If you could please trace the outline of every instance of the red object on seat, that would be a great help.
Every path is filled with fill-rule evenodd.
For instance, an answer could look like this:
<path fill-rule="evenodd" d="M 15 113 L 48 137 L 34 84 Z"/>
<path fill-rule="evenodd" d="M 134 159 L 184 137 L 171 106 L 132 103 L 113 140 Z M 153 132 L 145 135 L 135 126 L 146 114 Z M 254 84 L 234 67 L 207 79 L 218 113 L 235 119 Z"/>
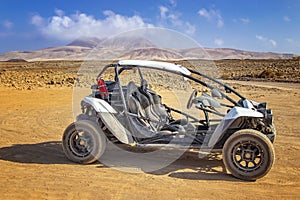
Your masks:
<path fill-rule="evenodd" d="M 101 98 L 107 98 L 108 96 L 108 89 L 106 85 L 104 80 L 103 79 L 99 79 L 98 82 L 98 87 L 100 94 Z"/>

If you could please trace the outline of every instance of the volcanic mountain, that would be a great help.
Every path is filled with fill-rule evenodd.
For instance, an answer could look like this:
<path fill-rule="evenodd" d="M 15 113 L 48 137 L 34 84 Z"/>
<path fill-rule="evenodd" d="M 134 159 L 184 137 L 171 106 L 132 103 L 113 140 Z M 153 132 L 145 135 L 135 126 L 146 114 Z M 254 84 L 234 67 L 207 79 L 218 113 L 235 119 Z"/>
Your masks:
<path fill-rule="evenodd" d="M 289 59 L 293 57 L 293 54 L 265 52 L 253 52 L 227 48 L 200 48 L 202 47 L 181 49 L 163 48 L 159 47 L 146 38 L 134 36 L 124 36 L 120 37 L 114 37 L 109 39 L 105 38 L 100 39 L 95 37 L 90 38 L 86 37 L 77 39 L 64 46 L 51 47 L 37 50 L 27 51 L 13 51 L 0 54 L 0 61 L 4 61 L 14 59 L 23 59 L 28 61 L 43 60 L 74 60 L 97 59 L 111 60 L 122 59 L 154 59 L 167 60 L 190 59 L 207 59 L 211 60 L 232 59 Z"/>

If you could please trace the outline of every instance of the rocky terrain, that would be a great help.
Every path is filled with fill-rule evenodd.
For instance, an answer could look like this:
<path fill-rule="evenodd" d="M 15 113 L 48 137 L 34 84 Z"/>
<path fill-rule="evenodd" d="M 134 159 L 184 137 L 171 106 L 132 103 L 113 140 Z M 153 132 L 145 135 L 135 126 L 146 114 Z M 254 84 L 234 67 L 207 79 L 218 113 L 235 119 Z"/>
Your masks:
<path fill-rule="evenodd" d="M 275 60 L 271 59 L 267 60 L 222 60 L 216 61 L 216 64 L 222 73 L 221 78 L 223 79 L 246 80 L 270 81 L 289 82 L 300 82 L 300 61 L 299 57 L 292 59 L 281 59 Z"/>
<path fill-rule="evenodd" d="M 25 89 L 43 88 L 60 87 L 72 87 L 77 82 L 81 80 L 77 73 L 81 67 L 88 64 L 81 61 L 36 61 L 34 62 L 0 62 L 0 86 L 18 89 L 20 90 Z M 221 60 L 213 62 L 208 62 L 210 66 L 215 64 L 217 71 L 214 76 L 222 79 L 229 80 L 275 81 L 284 82 L 300 82 L 300 63 L 299 59 L 282 59 L 280 60 Z M 204 68 L 204 73 L 207 61 L 194 61 L 174 61 L 175 63 L 180 64 L 189 68 Z M 111 62 L 109 61 L 101 61 L 93 66 L 95 70 L 91 78 L 93 80 L 102 67 Z"/>

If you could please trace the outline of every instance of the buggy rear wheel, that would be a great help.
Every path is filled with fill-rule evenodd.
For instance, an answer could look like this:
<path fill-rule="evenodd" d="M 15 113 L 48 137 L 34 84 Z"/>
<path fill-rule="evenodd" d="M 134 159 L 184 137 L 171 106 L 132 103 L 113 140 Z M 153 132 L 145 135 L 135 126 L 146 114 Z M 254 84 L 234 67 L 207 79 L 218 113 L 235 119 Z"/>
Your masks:
<path fill-rule="evenodd" d="M 65 131 L 63 135 L 62 141 L 63 147 L 64 152 L 67 158 L 74 162 L 85 164 L 92 163 L 99 159 L 104 152 L 106 145 L 106 140 L 103 131 L 99 128 L 95 122 L 88 120 L 82 120 L 73 123 L 68 126 Z"/>
<path fill-rule="evenodd" d="M 241 179 L 250 181 L 255 180 L 264 176 L 268 173 L 272 166 L 274 162 L 275 157 L 274 150 L 273 146 L 270 140 L 265 135 L 260 132 L 256 130 L 250 129 L 244 129 L 236 132 L 229 137 L 225 143 L 222 151 L 223 161 L 226 167 L 231 173 L 234 176 Z"/>

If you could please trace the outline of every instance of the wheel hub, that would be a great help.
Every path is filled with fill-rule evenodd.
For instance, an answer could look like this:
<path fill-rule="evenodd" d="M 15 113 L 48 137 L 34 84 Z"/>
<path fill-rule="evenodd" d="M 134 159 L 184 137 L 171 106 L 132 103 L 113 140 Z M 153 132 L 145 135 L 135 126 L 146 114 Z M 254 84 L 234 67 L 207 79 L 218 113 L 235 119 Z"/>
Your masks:
<path fill-rule="evenodd" d="M 243 157 L 245 160 L 252 161 L 253 159 L 253 151 L 244 151 L 243 153 Z"/>
<path fill-rule="evenodd" d="M 79 145 L 84 147 L 86 145 L 86 141 L 85 140 L 81 138 L 79 141 Z"/>
<path fill-rule="evenodd" d="M 89 154 L 89 153 L 91 149 L 89 135 L 88 137 L 87 133 L 81 132 L 74 132 L 74 133 L 70 140 L 70 147 L 73 153 L 79 156 L 83 157 Z"/>
<path fill-rule="evenodd" d="M 85 150 L 86 147 L 88 143 L 87 143 L 86 139 L 81 136 L 80 136 L 75 140 L 75 144 L 77 148 L 81 150 Z"/>

